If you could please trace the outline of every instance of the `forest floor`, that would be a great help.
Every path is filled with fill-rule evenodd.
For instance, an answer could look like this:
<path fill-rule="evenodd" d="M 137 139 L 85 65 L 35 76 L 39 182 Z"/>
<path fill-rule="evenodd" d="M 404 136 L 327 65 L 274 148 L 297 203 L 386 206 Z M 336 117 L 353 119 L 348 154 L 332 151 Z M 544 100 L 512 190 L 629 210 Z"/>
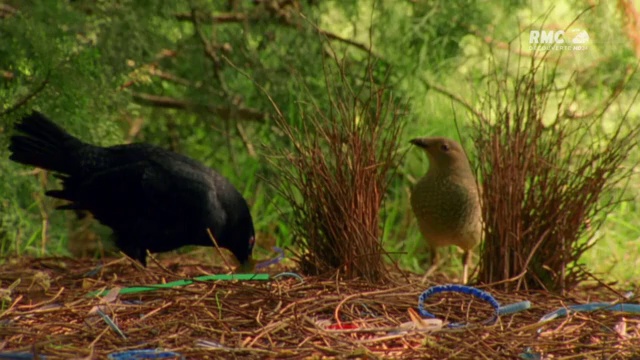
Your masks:
<path fill-rule="evenodd" d="M 436 282 L 420 284 L 421 276 L 398 274 L 384 284 L 373 286 L 362 281 L 274 276 L 286 270 L 276 268 L 256 279 L 243 281 L 193 281 L 190 285 L 149 289 L 144 292 L 123 289 L 132 286 L 161 284 L 208 274 L 225 272 L 223 268 L 205 269 L 187 256 L 181 255 L 153 263 L 146 269 L 136 267 L 127 259 L 106 259 L 101 262 L 89 259 L 49 258 L 8 260 L 0 266 L 0 294 L 3 299 L 0 311 L 0 359 L 15 358 L 88 358 L 136 359 L 131 355 L 140 350 L 166 351 L 153 357 L 148 354 L 138 358 L 189 359 L 237 358 L 242 359 L 321 359 L 325 358 L 356 359 L 394 358 L 415 359 L 515 359 L 640 359 L 640 314 L 607 311 L 579 312 L 544 322 L 538 322 L 543 315 L 573 304 L 613 301 L 621 298 L 614 290 L 605 286 L 584 287 L 563 296 L 542 292 L 505 293 L 498 288 L 482 287 L 503 305 L 528 300 L 532 305 L 529 310 L 501 316 L 495 324 L 484 325 L 483 321 L 492 317 L 494 309 L 482 300 L 458 293 L 440 293 L 426 300 L 425 308 L 445 321 L 444 328 L 433 324 L 424 328 L 413 325 L 409 309 L 417 309 L 419 295 Z M 467 322 L 468 326 L 461 328 L 446 327 L 447 322 Z M 103 291 L 103 296 L 91 296 L 94 291 Z"/>

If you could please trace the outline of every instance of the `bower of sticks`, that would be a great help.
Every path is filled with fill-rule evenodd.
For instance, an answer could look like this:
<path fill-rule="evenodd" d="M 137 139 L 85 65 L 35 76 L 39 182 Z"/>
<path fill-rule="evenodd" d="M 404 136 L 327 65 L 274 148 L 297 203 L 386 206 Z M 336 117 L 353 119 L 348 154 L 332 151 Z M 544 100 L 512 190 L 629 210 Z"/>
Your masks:
<path fill-rule="evenodd" d="M 0 354 L 13 354 L 14 358 L 56 359 L 61 358 L 126 358 L 126 352 L 147 351 L 164 352 L 163 359 L 271 359 L 377 358 L 422 359 L 485 359 L 508 358 L 535 359 L 621 359 L 640 358 L 640 317 L 636 314 L 603 310 L 571 313 L 543 322 L 538 321 L 547 314 L 574 304 L 614 301 L 622 296 L 607 285 L 585 285 L 572 293 L 561 296 L 540 292 L 505 293 L 494 287 L 480 287 L 495 297 L 501 305 L 525 301 L 531 301 L 531 309 L 500 317 L 496 323 L 487 325 L 485 321 L 494 315 L 494 310 L 488 303 L 471 296 L 455 293 L 440 293 L 425 300 L 424 308 L 443 321 L 443 326 L 425 326 L 410 316 L 417 308 L 419 295 L 429 287 L 447 281 L 438 277 L 423 284 L 419 275 L 395 273 L 386 284 L 374 286 L 363 282 L 298 276 L 281 264 L 267 269 L 269 273 L 256 280 L 194 281 L 188 285 L 130 293 L 122 289 L 145 285 L 149 286 L 225 272 L 225 268 L 207 268 L 184 256 L 153 262 L 147 269 L 138 268 L 126 258 L 112 258 L 101 261 L 63 258 L 21 258 L 6 261 L 0 268 L 2 307 L 0 314 Z M 446 324 L 463 322 L 467 326 L 452 328 Z"/>

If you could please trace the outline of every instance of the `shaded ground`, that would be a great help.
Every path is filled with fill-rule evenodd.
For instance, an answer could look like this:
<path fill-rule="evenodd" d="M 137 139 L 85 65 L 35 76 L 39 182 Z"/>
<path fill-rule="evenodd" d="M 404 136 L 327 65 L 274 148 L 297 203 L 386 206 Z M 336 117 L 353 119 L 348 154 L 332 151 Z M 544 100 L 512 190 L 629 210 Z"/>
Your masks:
<path fill-rule="evenodd" d="M 501 318 L 497 324 L 456 330 L 446 329 L 430 333 L 413 330 L 398 333 L 399 324 L 410 321 L 407 309 L 416 308 L 418 295 L 429 286 L 419 285 L 419 277 L 399 277 L 388 284 L 374 287 L 357 281 L 349 282 L 332 280 L 283 278 L 267 281 L 238 281 L 197 282 L 188 286 L 142 293 L 107 296 L 107 300 L 87 296 L 90 291 L 145 284 L 156 284 L 221 271 L 221 269 L 205 269 L 186 257 L 162 260 L 163 269 L 155 263 L 145 270 L 137 269 L 126 259 L 110 259 L 98 270 L 94 260 L 52 259 L 21 259 L 0 265 L 1 288 L 5 289 L 20 278 L 20 284 L 5 298 L 0 314 L 0 353 L 14 351 L 47 354 L 47 359 L 64 358 L 105 358 L 112 352 L 136 349 L 161 348 L 179 352 L 188 359 L 243 358 L 403 358 L 464 359 L 468 358 L 583 359 L 640 359 L 640 315 L 607 312 L 579 313 L 538 325 L 541 316 L 566 305 L 591 301 L 613 301 L 619 298 L 614 292 L 605 290 L 587 290 L 562 298 L 544 293 L 505 294 L 495 290 L 490 291 L 503 305 L 529 299 L 534 306 L 530 310 Z M 427 310 L 449 321 L 469 321 L 477 323 L 491 316 L 492 310 L 489 305 L 462 295 L 439 294 L 428 301 Z M 122 333 L 118 334 L 96 310 L 108 316 Z"/>

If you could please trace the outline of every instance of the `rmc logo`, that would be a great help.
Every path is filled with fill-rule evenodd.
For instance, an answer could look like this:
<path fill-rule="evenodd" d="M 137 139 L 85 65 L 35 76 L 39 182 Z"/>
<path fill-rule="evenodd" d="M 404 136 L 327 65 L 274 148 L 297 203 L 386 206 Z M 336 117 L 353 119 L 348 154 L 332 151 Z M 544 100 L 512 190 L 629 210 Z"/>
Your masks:
<path fill-rule="evenodd" d="M 585 30 L 573 29 L 566 32 L 563 30 L 531 30 L 529 38 L 530 50 L 586 50 L 590 38 L 588 34 Z"/>
<path fill-rule="evenodd" d="M 529 44 L 564 44 L 565 42 L 564 38 L 565 32 L 562 30 L 555 31 L 535 30 L 530 30 Z"/>

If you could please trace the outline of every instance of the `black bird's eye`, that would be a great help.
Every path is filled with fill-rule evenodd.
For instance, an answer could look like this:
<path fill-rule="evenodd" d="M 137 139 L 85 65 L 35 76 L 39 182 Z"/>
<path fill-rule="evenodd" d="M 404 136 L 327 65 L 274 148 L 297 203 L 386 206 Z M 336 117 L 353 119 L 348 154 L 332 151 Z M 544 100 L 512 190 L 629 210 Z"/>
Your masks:
<path fill-rule="evenodd" d="M 451 149 L 450 148 L 447 144 L 442 144 L 441 147 L 442 150 L 446 152 L 447 152 Z"/>

